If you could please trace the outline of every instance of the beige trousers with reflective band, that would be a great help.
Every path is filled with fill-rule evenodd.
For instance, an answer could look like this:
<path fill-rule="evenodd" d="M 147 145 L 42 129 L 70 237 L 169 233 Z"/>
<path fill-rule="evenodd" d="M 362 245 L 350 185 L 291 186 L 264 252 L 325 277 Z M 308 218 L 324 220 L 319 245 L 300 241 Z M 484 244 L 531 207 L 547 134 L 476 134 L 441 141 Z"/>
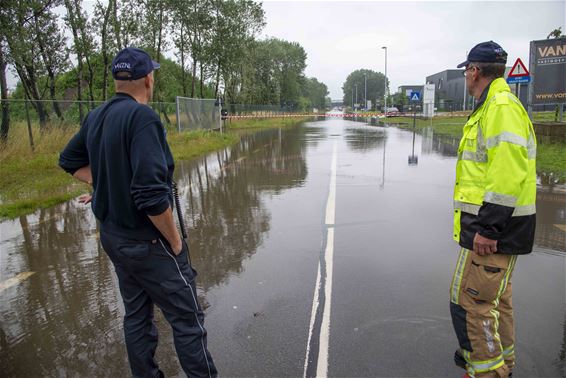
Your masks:
<path fill-rule="evenodd" d="M 481 257 L 472 251 L 462 249 L 459 257 L 451 287 L 451 301 L 460 306 L 465 312 L 465 330 L 460 330 L 466 333 L 472 350 L 461 349 L 467 364 L 470 375 L 477 377 L 485 375 L 491 375 L 505 366 L 512 368 L 514 364 L 514 327 L 513 322 L 511 277 L 516 261 L 517 256 L 511 255 L 495 254 Z"/>

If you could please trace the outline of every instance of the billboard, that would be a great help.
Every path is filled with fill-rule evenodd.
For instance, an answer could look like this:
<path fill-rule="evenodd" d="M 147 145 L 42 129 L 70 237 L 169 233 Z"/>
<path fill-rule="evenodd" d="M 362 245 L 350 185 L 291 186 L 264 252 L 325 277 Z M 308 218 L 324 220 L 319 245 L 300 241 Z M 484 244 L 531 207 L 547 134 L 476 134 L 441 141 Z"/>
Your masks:
<path fill-rule="evenodd" d="M 530 68 L 532 79 L 530 98 L 532 104 L 549 104 L 566 103 L 566 38 L 558 38 L 535 41 L 531 41 L 530 46 Z"/>

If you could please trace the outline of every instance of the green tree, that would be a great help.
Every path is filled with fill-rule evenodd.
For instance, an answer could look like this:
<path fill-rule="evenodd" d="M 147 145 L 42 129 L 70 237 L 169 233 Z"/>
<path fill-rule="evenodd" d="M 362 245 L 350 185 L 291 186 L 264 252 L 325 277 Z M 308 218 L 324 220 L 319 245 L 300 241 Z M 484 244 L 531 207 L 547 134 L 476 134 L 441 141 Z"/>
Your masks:
<path fill-rule="evenodd" d="M 310 107 L 315 107 L 319 109 L 324 109 L 328 106 L 326 105 L 327 101 L 328 89 L 325 84 L 320 82 L 315 78 L 307 78 L 304 82 L 304 96 L 309 99 L 310 103 Z"/>
<path fill-rule="evenodd" d="M 10 118 L 9 109 L 7 84 L 6 71 L 7 67 L 6 52 L 6 47 L 5 38 L 2 36 L 0 36 L 0 91 L 1 99 L 2 117 L 0 127 L 0 142 L 5 143 L 7 139 L 10 125 Z"/>
<path fill-rule="evenodd" d="M 566 38 L 566 35 L 563 35 L 562 32 L 561 27 L 557 27 L 559 28 L 552 30 L 547 37 L 547 39 L 558 38 Z"/>
<path fill-rule="evenodd" d="M 5 61 L 13 66 L 19 77 L 26 98 L 30 100 L 38 115 L 41 129 L 45 129 L 49 116 L 42 101 L 44 97 L 44 92 L 40 86 L 40 78 L 47 73 L 45 65 L 42 58 L 39 40 L 44 41 L 52 37 L 47 34 L 56 29 L 46 29 L 46 35 L 37 38 L 36 20 L 50 18 L 49 14 L 56 5 L 54 1 L 44 0 L 29 1 L 5 0 L 0 5 L 0 21 L 3 37 L 0 43 L 4 43 L 5 53 Z"/>
<path fill-rule="evenodd" d="M 359 104 L 363 104 L 364 98 L 364 94 L 367 93 L 367 100 L 371 100 L 374 107 L 377 100 L 383 99 L 384 94 L 385 76 L 380 72 L 376 72 L 372 70 L 364 69 L 358 69 L 349 74 L 342 87 L 344 104 L 353 108 L 353 102 L 356 103 L 356 97 Z M 365 90 L 365 85 L 367 81 L 367 92 Z M 389 81 L 386 82 L 389 86 Z"/>

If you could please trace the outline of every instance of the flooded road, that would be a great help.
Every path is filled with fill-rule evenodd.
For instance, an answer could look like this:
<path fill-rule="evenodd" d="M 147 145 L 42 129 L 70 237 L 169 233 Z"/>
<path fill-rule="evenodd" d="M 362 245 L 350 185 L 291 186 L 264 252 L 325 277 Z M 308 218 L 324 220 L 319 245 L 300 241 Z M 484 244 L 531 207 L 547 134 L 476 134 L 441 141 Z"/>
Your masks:
<path fill-rule="evenodd" d="M 238 145 L 200 160 L 177 164 L 176 175 L 188 227 L 192 260 L 198 271 L 199 297 L 206 310 L 209 347 L 222 376 L 298 376 L 323 372 L 331 376 L 415 376 L 457 377 L 464 372 L 453 365 L 452 356 L 457 344 L 450 320 L 448 290 L 459 248 L 452 240 L 452 191 L 457 141 L 427 133 L 422 136 L 394 128 L 371 127 L 358 122 L 336 119 L 309 123 L 292 129 L 262 131 L 243 138 Z M 122 331 L 122 305 L 112 265 L 99 244 L 96 223 L 89 209 L 73 201 L 0 224 L 0 364 L 5 376 L 129 376 Z M 515 376 L 554 377 L 566 376 L 566 252 L 566 190 L 541 186 L 538 195 L 536 252 L 519 258 L 513 280 L 517 340 Z M 182 376 L 173 347 L 171 331 L 160 312 L 156 310 L 160 341 L 156 357 L 167 376 Z"/>

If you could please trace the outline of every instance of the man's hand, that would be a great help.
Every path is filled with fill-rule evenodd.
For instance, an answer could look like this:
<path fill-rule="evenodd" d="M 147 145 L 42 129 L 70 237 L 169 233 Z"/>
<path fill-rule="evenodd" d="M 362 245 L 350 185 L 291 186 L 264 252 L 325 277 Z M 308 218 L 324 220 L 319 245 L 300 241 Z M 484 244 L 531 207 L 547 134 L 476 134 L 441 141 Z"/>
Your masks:
<path fill-rule="evenodd" d="M 79 197 L 78 199 L 79 203 L 85 204 L 85 205 L 91 202 L 92 198 L 92 195 L 90 194 L 84 194 L 80 196 Z"/>
<path fill-rule="evenodd" d="M 171 247 L 172 251 L 175 255 L 180 255 L 183 246 L 182 241 L 173 219 L 172 210 L 169 206 L 164 212 L 158 215 L 153 216 L 148 214 L 148 216 L 151 221 L 165 238 Z"/>
<path fill-rule="evenodd" d="M 497 240 L 488 239 L 482 236 L 478 233 L 476 233 L 473 242 L 473 249 L 479 256 L 489 255 L 497 252 Z"/>

